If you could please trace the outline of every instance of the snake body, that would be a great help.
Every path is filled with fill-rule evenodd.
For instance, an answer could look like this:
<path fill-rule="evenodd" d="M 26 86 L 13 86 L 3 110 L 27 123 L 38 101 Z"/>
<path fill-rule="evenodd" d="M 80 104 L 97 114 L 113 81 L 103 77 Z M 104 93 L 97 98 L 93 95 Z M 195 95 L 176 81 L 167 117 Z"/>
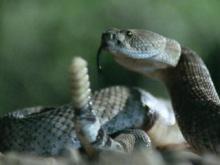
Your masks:
<path fill-rule="evenodd" d="M 220 101 L 207 68 L 201 58 L 193 51 L 191 49 L 182 47 L 177 41 L 170 39 L 149 31 L 136 29 L 118 29 L 114 28 L 106 31 L 102 34 L 102 40 L 99 52 L 100 53 L 102 49 L 109 51 L 118 63 L 126 68 L 153 78 L 157 78 L 164 82 L 170 94 L 176 117 L 181 130 L 188 143 L 198 152 L 201 153 L 210 151 L 213 152 L 219 152 L 220 140 Z"/>
<path fill-rule="evenodd" d="M 205 152 L 209 151 L 218 152 L 218 148 L 220 144 L 220 103 L 218 95 L 213 84 L 208 70 L 203 62 L 199 56 L 195 52 L 190 50 L 186 48 L 182 48 L 181 55 L 179 63 L 176 67 L 171 69 L 167 69 L 164 74 L 164 80 L 170 93 L 172 100 L 174 109 L 176 110 L 177 118 L 182 131 L 185 136 L 186 140 L 191 144 L 194 149 L 201 152 Z"/>
<path fill-rule="evenodd" d="M 71 104 L 70 104 L 58 107 L 43 107 L 29 108 L 12 112 L 0 118 L 0 151 L 3 152 L 9 151 L 26 152 L 41 155 L 58 155 L 65 151 L 67 147 L 77 149 L 81 147 L 80 142 L 76 136 L 74 122 L 74 110 Z M 145 125 L 146 129 L 150 128 L 154 121 L 155 111 L 144 101 L 143 97 L 147 97 L 148 93 L 136 88 L 129 88 L 121 86 L 116 86 L 110 87 L 95 92 L 92 96 L 93 105 L 92 106 L 94 113 L 99 119 L 102 126 L 109 136 L 126 129 L 135 128 L 140 128 Z"/>

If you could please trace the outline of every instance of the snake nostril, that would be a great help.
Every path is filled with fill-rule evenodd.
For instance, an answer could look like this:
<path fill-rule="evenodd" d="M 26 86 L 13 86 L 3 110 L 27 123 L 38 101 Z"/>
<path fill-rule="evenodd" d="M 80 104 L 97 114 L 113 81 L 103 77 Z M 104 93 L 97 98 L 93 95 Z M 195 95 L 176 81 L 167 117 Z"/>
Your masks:
<path fill-rule="evenodd" d="M 122 42 L 119 40 L 117 40 L 117 45 L 122 45 Z"/>
<path fill-rule="evenodd" d="M 115 39 L 115 34 L 108 32 L 104 32 L 102 35 L 102 39 L 107 40 L 111 40 Z"/>

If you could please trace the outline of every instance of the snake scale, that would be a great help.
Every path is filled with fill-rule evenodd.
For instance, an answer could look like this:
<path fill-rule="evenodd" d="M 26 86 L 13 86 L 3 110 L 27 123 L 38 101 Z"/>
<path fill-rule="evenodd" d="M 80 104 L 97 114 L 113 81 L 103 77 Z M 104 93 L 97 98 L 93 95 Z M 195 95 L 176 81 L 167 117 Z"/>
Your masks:
<path fill-rule="evenodd" d="M 74 120 L 74 110 L 71 104 L 58 107 L 38 107 L 28 108 L 9 113 L 0 118 L 0 151 L 3 152 L 10 151 L 27 152 L 39 155 L 59 155 L 65 152 L 66 147 L 77 149 L 81 147 L 80 142 L 75 133 Z M 121 131 L 123 135 L 126 134 L 126 129 L 133 128 L 142 128 L 144 125 L 146 130 L 152 126 L 155 113 L 153 109 L 147 105 L 143 98 L 150 97 L 152 100 L 152 96 L 148 93 L 140 89 L 134 88 L 129 88 L 121 86 L 116 86 L 110 87 L 95 92 L 92 96 L 92 102 L 93 100 L 92 108 L 95 114 L 99 119 L 103 128 L 107 133 L 109 135 L 113 135 Z M 137 135 L 141 135 L 136 139 L 144 137 L 146 141 L 146 144 L 150 142 L 147 136 L 140 130 L 136 130 L 139 132 L 133 132 Z M 115 138 L 123 144 L 122 135 Z M 132 138 L 131 134 L 132 131 L 127 130 L 127 134 Z M 107 145 L 111 145 L 109 141 L 107 141 Z"/>
<path fill-rule="evenodd" d="M 117 63 L 132 71 L 139 73 L 152 78 L 156 78 L 164 82 L 170 94 L 175 113 L 176 118 L 183 135 L 187 141 L 198 153 L 211 152 L 219 152 L 220 140 L 220 102 L 219 97 L 214 86 L 208 70 L 201 58 L 197 54 L 197 53 L 188 48 L 183 47 L 176 41 L 146 30 L 134 29 L 121 29 L 113 28 L 103 32 L 101 43 L 97 59 L 99 64 L 99 56 L 102 50 L 106 50 L 112 54 Z"/>
<path fill-rule="evenodd" d="M 27 108 L 6 114 L 0 118 L 0 152 L 6 152 L 11 151 L 22 152 L 45 156 L 60 155 L 65 154 L 70 149 L 85 149 L 86 153 L 90 156 L 98 150 L 110 150 L 122 152 L 130 152 L 137 147 L 144 147 L 149 148 L 151 143 L 149 138 L 146 133 L 138 128 L 142 128 L 149 129 L 153 124 L 157 115 L 157 113 L 154 108 L 147 102 L 152 101 L 154 102 L 158 100 L 150 94 L 141 89 L 135 88 L 130 88 L 122 86 L 116 86 L 105 88 L 95 92 L 91 96 L 91 92 L 87 65 L 86 61 L 79 57 L 75 57 L 72 62 L 70 69 L 72 99 L 72 103 L 58 107 L 39 107 Z"/>

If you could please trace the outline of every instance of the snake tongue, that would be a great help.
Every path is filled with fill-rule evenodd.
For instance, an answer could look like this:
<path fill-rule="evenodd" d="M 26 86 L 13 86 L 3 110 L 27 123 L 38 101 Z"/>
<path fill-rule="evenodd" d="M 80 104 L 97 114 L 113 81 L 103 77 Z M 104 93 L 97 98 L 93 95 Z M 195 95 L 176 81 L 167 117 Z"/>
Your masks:
<path fill-rule="evenodd" d="M 100 59 L 103 48 L 103 45 L 101 44 L 97 52 L 96 59 L 97 68 L 98 72 L 101 72 L 102 71 L 102 67 L 100 63 Z"/>

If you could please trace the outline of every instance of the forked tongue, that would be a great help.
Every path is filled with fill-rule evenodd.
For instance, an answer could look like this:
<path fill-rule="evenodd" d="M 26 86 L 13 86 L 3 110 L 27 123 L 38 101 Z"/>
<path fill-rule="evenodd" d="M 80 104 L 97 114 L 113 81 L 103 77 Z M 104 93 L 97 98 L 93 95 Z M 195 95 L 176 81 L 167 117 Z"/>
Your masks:
<path fill-rule="evenodd" d="M 98 72 L 101 72 L 102 71 L 102 67 L 100 63 L 100 57 L 103 49 L 103 45 L 101 44 L 97 52 L 96 60 L 97 68 Z"/>

